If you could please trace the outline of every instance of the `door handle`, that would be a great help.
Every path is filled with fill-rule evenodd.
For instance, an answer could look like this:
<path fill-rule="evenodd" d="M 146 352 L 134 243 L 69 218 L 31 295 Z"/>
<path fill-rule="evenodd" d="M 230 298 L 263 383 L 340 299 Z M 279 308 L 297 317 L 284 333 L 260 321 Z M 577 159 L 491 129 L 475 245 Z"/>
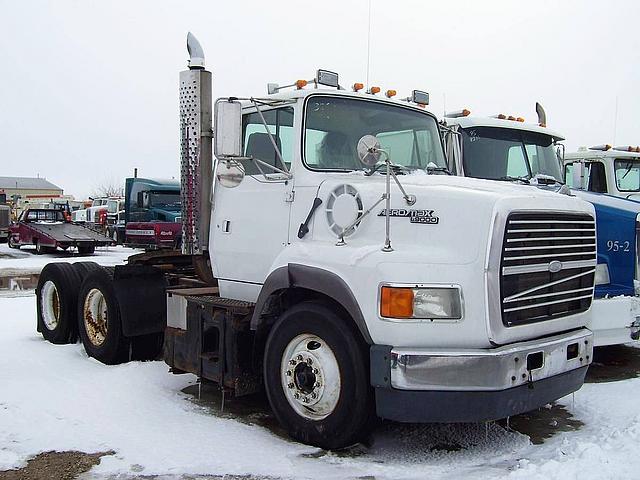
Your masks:
<path fill-rule="evenodd" d="M 316 209 L 322 204 L 322 200 L 320 198 L 316 197 L 313 202 L 312 206 L 306 218 L 305 222 L 300 225 L 299 230 L 297 235 L 300 240 L 310 231 L 308 226 L 313 215 Z"/>

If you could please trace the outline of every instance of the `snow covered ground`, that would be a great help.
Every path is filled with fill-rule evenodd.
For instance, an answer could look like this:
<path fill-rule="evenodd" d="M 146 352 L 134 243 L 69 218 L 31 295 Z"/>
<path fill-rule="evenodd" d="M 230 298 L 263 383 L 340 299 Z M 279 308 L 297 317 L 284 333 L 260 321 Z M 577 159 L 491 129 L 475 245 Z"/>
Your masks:
<path fill-rule="evenodd" d="M 76 253 L 71 253 L 60 250 L 52 254 L 35 255 L 35 247 L 23 247 L 19 249 L 10 249 L 6 243 L 0 243 L 0 276 L 6 276 L 15 274 L 38 273 L 47 263 L 54 262 L 94 261 L 102 265 L 109 266 L 124 263 L 127 258 L 131 255 L 141 251 L 119 246 L 96 248 L 94 255 L 86 255 L 82 256 Z"/>
<path fill-rule="evenodd" d="M 371 445 L 333 454 L 288 440 L 277 427 L 264 400 L 257 398 L 227 402 L 224 415 L 219 412 L 220 398 L 208 386 L 198 401 L 196 377 L 189 375 L 171 375 L 163 362 L 135 362 L 118 366 L 105 366 L 86 356 L 81 345 L 55 346 L 44 341 L 35 330 L 35 296 L 0 298 L 0 470 L 19 467 L 30 457 L 48 450 L 77 450 L 85 452 L 114 451 L 82 478 L 131 478 L 156 474 L 171 479 L 200 474 L 217 475 L 230 474 L 298 478 L 348 478 L 417 479 L 434 478 L 457 479 L 623 479 L 640 478 L 640 377 L 640 349 L 619 347 L 589 374 L 592 381 L 575 394 L 541 411 L 511 419 L 510 428 L 500 424 L 416 425 L 383 424 L 375 429 Z M 0 259 L 0 268 L 39 269 L 52 258 L 31 256 L 16 259 Z M 108 264 L 120 263 L 130 253 L 117 247 L 90 258 Z M 56 255 L 55 260 L 68 261 L 67 255 Z"/>

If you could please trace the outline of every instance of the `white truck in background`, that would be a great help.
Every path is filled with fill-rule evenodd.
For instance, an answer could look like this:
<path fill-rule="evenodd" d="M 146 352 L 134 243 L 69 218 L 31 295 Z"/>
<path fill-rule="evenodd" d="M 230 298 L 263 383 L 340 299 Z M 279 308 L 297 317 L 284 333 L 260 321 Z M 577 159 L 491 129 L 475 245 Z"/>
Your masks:
<path fill-rule="evenodd" d="M 598 262 L 595 268 L 595 291 L 583 285 L 576 285 L 584 294 L 593 291 L 595 295 L 589 327 L 594 332 L 594 346 L 601 346 L 628 343 L 640 337 L 640 290 L 638 286 L 637 219 L 640 219 L 640 203 L 604 195 L 576 190 L 571 191 L 564 185 L 562 172 L 563 136 L 546 127 L 546 116 L 541 106 L 536 104 L 540 117 L 537 124 L 525 123 L 524 118 L 504 115 L 489 117 L 470 116 L 469 110 L 449 113 L 443 120 L 445 145 L 449 156 L 450 168 L 462 176 L 532 185 L 566 195 L 575 195 L 593 204 L 595 208 L 597 236 L 592 230 L 570 234 L 585 236 L 561 243 L 597 246 Z M 566 253 L 555 255 L 544 248 L 535 247 L 537 258 L 550 262 L 547 282 L 578 282 L 575 276 L 580 271 L 570 266 L 576 258 L 569 247 L 559 245 L 558 248 L 567 249 Z M 552 294 L 547 296 L 550 309 L 559 297 Z M 552 224 L 548 226 L 549 235 L 557 235 Z M 560 261 L 555 272 L 550 269 L 553 261 Z M 548 293 L 539 289 L 538 295 Z"/>
<path fill-rule="evenodd" d="M 210 78 L 199 43 L 188 35 L 189 69 L 180 74 L 183 251 L 147 253 L 131 257 L 127 265 L 108 269 L 92 264 L 48 264 L 42 271 L 37 289 L 38 327 L 46 339 L 60 344 L 80 338 L 88 354 L 107 364 L 155 357 L 164 335 L 164 359 L 174 372 L 189 372 L 216 383 L 230 395 L 242 395 L 264 389 L 277 419 L 294 439 L 325 448 L 341 448 L 366 438 L 373 416 L 404 422 L 461 422 L 494 420 L 534 409 L 579 389 L 592 358 L 592 333 L 586 328 L 592 295 L 574 294 L 567 284 L 546 285 L 542 279 L 550 266 L 530 254 L 532 242 L 549 248 L 552 259 L 571 251 L 579 258 L 582 288 L 593 288 L 595 248 L 559 249 L 540 226 L 551 222 L 567 230 L 594 228 L 594 207 L 578 199 L 519 186 L 446 175 L 446 161 L 436 117 L 424 109 L 429 95 L 416 90 L 404 101 L 375 95 L 381 89 L 354 84 L 352 92 L 340 87 L 337 74 L 319 69 L 313 79 L 283 87 L 270 83 L 266 97 L 219 98 L 212 110 Z M 549 313 L 546 300 L 535 293 L 542 286 L 562 298 Z M 215 162 L 212 166 L 212 133 L 215 140 Z"/>
<path fill-rule="evenodd" d="M 564 177 L 567 184 L 574 188 L 599 193 L 603 193 L 637 201 L 640 200 L 640 147 L 634 146 L 621 146 L 613 147 L 608 144 L 587 147 L 582 147 L 576 152 L 566 153 L 564 160 Z"/>

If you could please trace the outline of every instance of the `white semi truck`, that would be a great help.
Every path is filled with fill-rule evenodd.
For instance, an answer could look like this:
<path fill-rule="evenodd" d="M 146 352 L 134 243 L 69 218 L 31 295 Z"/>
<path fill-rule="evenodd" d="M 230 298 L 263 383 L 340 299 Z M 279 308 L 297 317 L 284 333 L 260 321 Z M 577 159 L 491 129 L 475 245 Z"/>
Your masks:
<path fill-rule="evenodd" d="M 546 119 L 542 107 L 538 104 L 537 109 L 541 117 L 537 124 L 525 123 L 522 117 L 500 115 L 493 117 L 470 116 L 468 110 L 453 112 L 443 119 L 445 144 L 449 157 L 451 169 L 461 176 L 528 184 L 567 195 L 575 195 L 593 204 L 596 212 L 597 237 L 584 241 L 597 246 L 598 260 L 596 267 L 595 295 L 589 327 L 594 332 L 594 346 L 601 346 L 628 343 L 639 338 L 640 328 L 640 289 L 638 285 L 638 254 L 636 250 L 638 223 L 640 216 L 640 203 L 600 194 L 577 190 L 570 190 L 564 185 L 562 171 L 563 135 L 546 127 Z M 556 256 L 564 264 L 573 257 L 571 252 Z M 556 276 L 549 272 L 549 281 L 557 280 Z M 537 249 L 538 254 L 547 254 L 546 249 Z M 561 269 L 569 276 L 573 270 Z"/>
<path fill-rule="evenodd" d="M 294 439 L 325 448 L 341 448 L 365 438 L 374 416 L 402 422 L 461 422 L 494 420 L 534 409 L 579 389 L 592 358 L 592 334 L 587 328 L 594 278 L 595 248 L 559 246 L 562 237 L 595 230 L 593 206 L 580 200 L 524 187 L 446 175 L 446 161 L 436 118 L 423 108 L 429 96 L 417 90 L 405 101 L 374 95 L 377 89 L 347 91 L 339 85 L 337 74 L 319 69 L 314 79 L 283 87 L 270 83 L 267 97 L 219 98 L 211 109 L 211 74 L 204 69 L 204 55 L 195 38 L 189 34 L 190 67 L 180 74 L 183 250 L 131 256 L 128 265 L 107 269 L 91 264 L 49 264 L 44 268 L 37 287 L 38 327 L 46 339 L 63 344 L 79 336 L 88 354 L 107 364 L 155 357 L 164 336 L 164 359 L 174 373 L 187 372 L 218 383 L 223 391 L 237 396 L 265 389 L 275 416 Z M 572 270 L 577 282 L 546 282 L 558 256 L 573 251 Z M 549 250 L 544 260 L 533 254 L 534 246 Z M 216 160 L 212 166 L 212 135 Z"/>
<path fill-rule="evenodd" d="M 575 152 L 567 153 L 564 159 L 564 174 L 566 183 L 574 188 L 600 193 L 605 193 L 633 200 L 640 201 L 640 147 L 634 146 L 613 146 L 606 144 L 586 148 L 582 148 Z"/>

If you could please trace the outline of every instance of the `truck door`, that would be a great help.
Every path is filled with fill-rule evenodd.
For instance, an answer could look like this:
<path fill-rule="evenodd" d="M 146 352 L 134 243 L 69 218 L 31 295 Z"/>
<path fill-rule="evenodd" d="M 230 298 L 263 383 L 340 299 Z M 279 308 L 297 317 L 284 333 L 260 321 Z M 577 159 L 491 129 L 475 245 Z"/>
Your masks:
<path fill-rule="evenodd" d="M 211 225 L 210 248 L 214 273 L 222 281 L 220 289 L 224 289 L 223 282 L 233 282 L 237 288 L 234 292 L 243 291 L 244 295 L 228 292 L 229 297 L 255 301 L 277 255 L 288 245 L 290 207 L 292 199 L 293 184 L 284 175 L 250 160 L 243 162 L 246 177 L 236 188 L 225 188 L 218 184 L 214 188 L 213 216 Z M 271 165 L 281 168 L 269 135 L 258 113 L 248 113 L 243 116 L 243 150 L 245 156 L 257 158 Z M 293 157 L 293 108 L 289 106 L 263 111 L 267 125 L 277 144 L 288 167 Z"/>

